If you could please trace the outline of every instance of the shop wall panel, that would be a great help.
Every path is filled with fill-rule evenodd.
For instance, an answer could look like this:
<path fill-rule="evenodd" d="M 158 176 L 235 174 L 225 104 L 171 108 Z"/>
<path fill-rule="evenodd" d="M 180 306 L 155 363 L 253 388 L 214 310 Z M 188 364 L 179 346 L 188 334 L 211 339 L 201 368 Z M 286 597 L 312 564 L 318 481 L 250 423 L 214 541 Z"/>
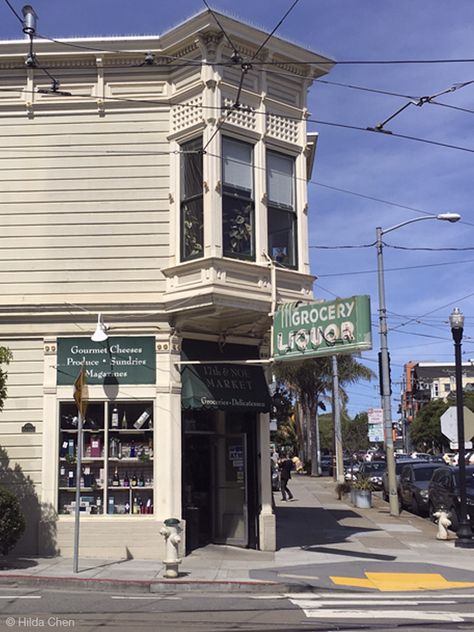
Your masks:
<path fill-rule="evenodd" d="M 83 302 L 100 293 L 102 301 L 124 301 L 124 295 L 133 292 L 133 301 L 140 302 L 164 291 L 164 282 L 159 270 L 169 262 L 169 142 L 169 114 L 167 106 L 156 106 L 142 112 L 111 111 L 102 117 L 95 111 L 73 112 L 69 109 L 58 113 L 38 111 L 33 118 L 0 117 L 0 139 L 3 149 L 0 159 L 0 224 L 3 228 L 0 240 L 0 305 L 21 305 L 32 303 Z M 137 255 L 141 262 L 135 267 Z"/>

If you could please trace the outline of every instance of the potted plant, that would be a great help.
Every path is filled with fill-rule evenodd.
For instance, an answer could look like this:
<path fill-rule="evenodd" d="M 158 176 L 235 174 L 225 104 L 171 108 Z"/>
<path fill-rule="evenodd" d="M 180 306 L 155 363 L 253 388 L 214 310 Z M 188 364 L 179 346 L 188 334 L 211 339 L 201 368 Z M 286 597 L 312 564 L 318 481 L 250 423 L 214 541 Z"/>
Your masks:
<path fill-rule="evenodd" d="M 337 498 L 342 501 L 344 495 L 348 494 L 351 490 L 351 486 L 349 482 L 345 481 L 341 482 L 338 482 L 336 486 L 336 490 Z"/>
<path fill-rule="evenodd" d="M 372 505 L 372 496 L 373 486 L 370 480 L 367 476 L 357 476 L 353 482 L 352 486 L 354 490 L 354 494 L 353 501 L 356 507 L 361 508 L 370 508 Z"/>

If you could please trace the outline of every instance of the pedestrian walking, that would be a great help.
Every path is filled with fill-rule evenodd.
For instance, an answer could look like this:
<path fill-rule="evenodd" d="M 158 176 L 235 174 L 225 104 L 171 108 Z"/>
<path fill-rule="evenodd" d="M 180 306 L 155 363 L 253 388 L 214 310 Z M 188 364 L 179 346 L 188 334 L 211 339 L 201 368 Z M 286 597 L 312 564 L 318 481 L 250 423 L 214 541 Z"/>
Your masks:
<path fill-rule="evenodd" d="M 286 501 L 288 496 L 288 500 L 293 500 L 293 495 L 288 487 L 288 482 L 291 477 L 291 471 L 293 467 L 293 461 L 291 460 L 291 456 L 292 455 L 288 454 L 282 458 L 279 463 L 280 475 L 280 489 L 282 496 L 282 501 Z"/>

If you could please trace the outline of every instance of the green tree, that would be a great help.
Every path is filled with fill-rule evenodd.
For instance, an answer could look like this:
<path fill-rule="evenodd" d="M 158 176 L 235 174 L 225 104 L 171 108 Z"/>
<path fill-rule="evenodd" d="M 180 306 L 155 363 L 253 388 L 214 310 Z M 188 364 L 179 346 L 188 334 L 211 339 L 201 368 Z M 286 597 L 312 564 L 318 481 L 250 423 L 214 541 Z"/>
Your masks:
<path fill-rule="evenodd" d="M 7 380 L 7 372 L 3 369 L 2 365 L 8 365 L 12 358 L 12 354 L 8 348 L 0 346 L 0 412 L 3 410 L 4 404 L 7 394 L 7 388 L 6 384 Z"/>
<path fill-rule="evenodd" d="M 432 400 L 423 406 L 416 416 L 410 427 L 410 437 L 412 445 L 418 450 L 423 451 L 434 448 L 439 451 L 445 448 L 449 448 L 449 439 L 444 436 L 441 431 L 441 417 L 446 410 L 450 407 L 456 406 L 456 395 L 453 391 L 448 397 L 448 403 L 441 400 Z M 474 394 L 470 389 L 463 391 L 463 400 L 464 406 L 474 412 Z M 472 437 L 466 437 L 466 441 L 472 439 Z"/>
<path fill-rule="evenodd" d="M 317 443 L 317 424 L 318 404 L 327 397 L 332 390 L 332 357 L 324 357 L 305 360 L 301 362 L 279 363 L 275 366 L 275 374 L 278 381 L 283 382 L 301 406 L 303 412 L 304 422 L 311 438 L 312 451 L 311 456 L 311 469 L 313 476 L 318 472 L 317 453 L 316 449 Z M 347 397 L 343 390 L 344 386 L 354 383 L 361 379 L 370 380 L 374 375 L 372 371 L 360 363 L 352 355 L 338 355 L 338 364 L 339 382 L 345 402 Z M 308 454 L 305 446 L 300 445 L 301 451 L 304 455 Z"/>
<path fill-rule="evenodd" d="M 14 494 L 7 490 L 0 487 L 0 553 L 5 555 L 15 546 L 25 529 L 25 519 L 18 500 Z"/>
<path fill-rule="evenodd" d="M 410 437 L 412 445 L 418 450 L 425 451 L 434 447 L 439 450 L 449 446 L 449 441 L 441 432 L 440 416 L 448 409 L 450 405 L 442 400 L 432 400 L 424 405 L 418 413 L 410 428 Z"/>

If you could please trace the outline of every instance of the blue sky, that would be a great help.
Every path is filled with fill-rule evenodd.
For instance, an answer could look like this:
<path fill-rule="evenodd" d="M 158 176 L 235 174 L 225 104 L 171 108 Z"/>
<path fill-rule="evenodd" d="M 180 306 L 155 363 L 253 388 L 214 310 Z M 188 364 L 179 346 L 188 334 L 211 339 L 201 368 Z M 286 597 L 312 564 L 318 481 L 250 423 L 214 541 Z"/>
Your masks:
<path fill-rule="evenodd" d="M 368 293 L 372 299 L 374 351 L 363 355 L 368 366 L 377 371 L 378 326 L 377 315 L 376 255 L 374 247 L 324 249 L 317 246 L 356 246 L 374 243 L 376 225 L 386 228 L 417 216 L 451 211 L 460 213 L 464 221 L 454 224 L 429 220 L 410 225 L 384 237 L 387 244 L 410 248 L 432 248 L 432 251 L 385 248 L 386 288 L 395 411 L 396 410 L 403 364 L 409 360 L 453 362 L 453 347 L 447 318 L 455 305 L 465 313 L 464 359 L 474 358 L 474 294 L 472 279 L 474 256 L 473 152 L 427 144 L 375 133 L 325 125 L 323 121 L 365 128 L 384 120 L 409 100 L 405 98 L 315 82 L 310 92 L 310 117 L 321 122 L 309 124 L 309 131 L 320 133 L 314 172 L 309 186 L 310 245 L 312 272 L 319 277 L 315 287 L 315 297 L 326 299 Z M 471 0 L 456 0 L 455 4 L 438 0 L 299 0 L 276 34 L 340 61 L 474 59 L 472 40 L 474 4 Z M 162 0 L 158 3 L 118 0 L 32 0 L 39 17 L 38 32 L 50 37 L 136 35 L 160 34 L 206 7 L 201 0 Z M 339 64 L 325 77 L 328 81 L 415 97 L 430 96 L 453 85 L 474 79 L 474 62 L 416 64 Z M 428 103 L 421 107 L 412 105 L 386 125 L 386 129 L 398 134 L 426 139 L 474 150 L 474 113 Z M 209 0 L 211 7 L 271 32 L 294 0 L 249 1 Z M 376 379 L 373 384 L 361 384 L 350 388 L 349 410 L 352 414 L 380 404 Z M 474 111 L 474 84 L 437 98 L 437 102 Z M 20 25 L 4 0 L 0 0 L 0 38 L 21 38 Z M 23 2 L 9 0 L 20 14 Z M 473 248 L 469 250 L 438 250 L 442 248 Z"/>

